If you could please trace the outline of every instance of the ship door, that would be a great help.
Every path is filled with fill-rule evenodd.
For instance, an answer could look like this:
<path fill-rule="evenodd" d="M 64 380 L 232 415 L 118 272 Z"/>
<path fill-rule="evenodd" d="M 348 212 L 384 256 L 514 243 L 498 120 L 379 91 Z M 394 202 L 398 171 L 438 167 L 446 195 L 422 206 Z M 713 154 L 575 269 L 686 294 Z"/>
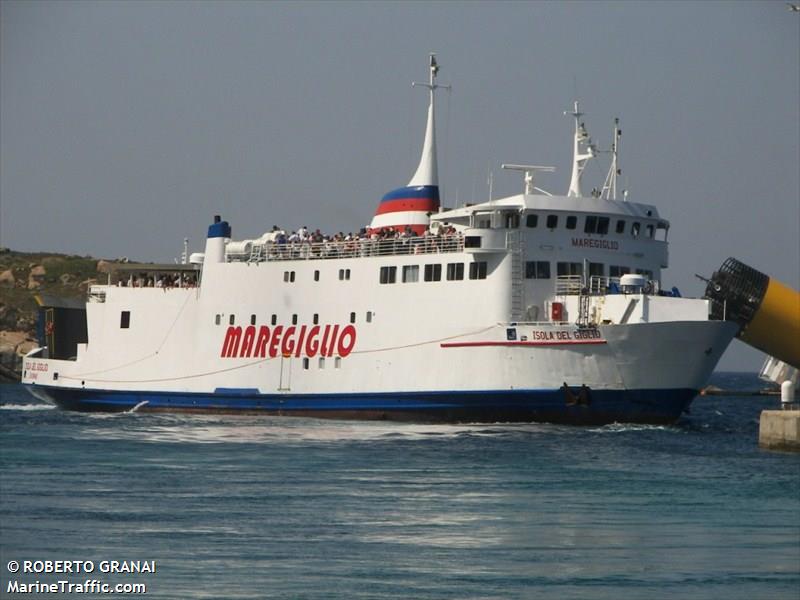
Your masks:
<path fill-rule="evenodd" d="M 291 391 L 291 382 L 292 360 L 291 355 L 282 355 L 280 359 L 280 374 L 278 391 Z"/>

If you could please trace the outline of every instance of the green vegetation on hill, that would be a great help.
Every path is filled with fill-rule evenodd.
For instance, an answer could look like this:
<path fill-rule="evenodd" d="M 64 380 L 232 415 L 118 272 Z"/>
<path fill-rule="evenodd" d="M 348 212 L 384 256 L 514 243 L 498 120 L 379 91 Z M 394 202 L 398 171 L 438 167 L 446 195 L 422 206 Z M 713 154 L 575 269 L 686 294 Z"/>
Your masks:
<path fill-rule="evenodd" d="M 36 327 L 38 319 L 38 304 L 35 298 L 37 294 L 66 298 L 82 298 L 87 294 L 88 287 L 98 279 L 98 260 L 93 258 L 52 253 L 31 253 L 17 252 L 7 249 L 0 249 L 0 380 L 18 380 L 21 363 L 21 356 L 36 346 Z"/>

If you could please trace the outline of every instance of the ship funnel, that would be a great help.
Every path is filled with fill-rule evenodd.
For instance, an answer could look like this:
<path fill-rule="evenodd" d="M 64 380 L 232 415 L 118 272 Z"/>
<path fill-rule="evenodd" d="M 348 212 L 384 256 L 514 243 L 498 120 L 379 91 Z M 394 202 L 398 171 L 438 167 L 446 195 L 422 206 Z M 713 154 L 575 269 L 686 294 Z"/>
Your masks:
<path fill-rule="evenodd" d="M 429 83 L 416 82 L 411 85 L 428 87 L 430 96 L 425 136 L 420 161 L 416 171 L 407 186 L 393 190 L 384 195 L 369 226 L 370 232 L 386 228 L 399 231 L 409 228 L 420 236 L 430 224 L 430 214 L 438 211 L 440 205 L 435 132 L 435 106 L 434 102 L 435 90 L 440 87 L 448 87 L 434 84 L 439 68 L 434 54 L 430 54 Z"/>
<path fill-rule="evenodd" d="M 220 215 L 215 215 L 213 224 L 209 225 L 204 257 L 204 263 L 224 262 L 225 258 L 225 247 L 231 236 L 231 228 L 227 221 L 222 221 Z"/>

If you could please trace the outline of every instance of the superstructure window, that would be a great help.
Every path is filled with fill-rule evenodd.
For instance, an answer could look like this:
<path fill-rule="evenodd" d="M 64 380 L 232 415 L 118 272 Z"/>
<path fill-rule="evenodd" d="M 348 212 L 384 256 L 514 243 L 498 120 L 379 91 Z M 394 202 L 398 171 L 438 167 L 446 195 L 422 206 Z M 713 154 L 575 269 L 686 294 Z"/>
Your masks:
<path fill-rule="evenodd" d="M 589 275 L 592 276 L 600 277 L 604 276 L 605 272 L 605 265 L 602 263 L 595 263 L 589 262 Z"/>
<path fill-rule="evenodd" d="M 314 281 L 319 281 L 320 277 L 320 271 L 318 270 L 314 270 Z"/>
<path fill-rule="evenodd" d="M 350 269 L 339 269 L 339 280 L 350 280 L 350 273 L 351 275 Z"/>
<path fill-rule="evenodd" d="M 582 263 L 578 262 L 557 262 L 557 276 L 568 276 L 583 275 L 583 267 Z"/>
<path fill-rule="evenodd" d="M 607 217 L 599 217 L 597 224 L 597 234 L 604 235 L 608 234 L 609 228 L 610 219 Z"/>
<path fill-rule="evenodd" d="M 350 315 L 350 323 L 355 323 L 356 321 L 356 314 L 355 312 L 351 312 Z"/>
<path fill-rule="evenodd" d="M 577 217 L 573 215 L 569 215 L 571 216 L 567 216 L 566 223 L 566 228 L 570 230 L 574 230 L 576 228 L 577 224 Z"/>
<path fill-rule="evenodd" d="M 402 273 L 402 279 L 403 283 L 419 282 L 419 265 L 404 265 Z"/>
<path fill-rule="evenodd" d="M 120 328 L 126 329 L 130 327 L 130 311 L 121 311 Z"/>
<path fill-rule="evenodd" d="M 470 263 L 469 274 L 469 279 L 473 280 L 482 279 L 486 279 L 487 273 L 487 261 L 478 261 Z"/>
<path fill-rule="evenodd" d="M 525 277 L 528 279 L 550 279 L 550 265 L 549 261 L 526 261 L 525 266 Z"/>
<path fill-rule="evenodd" d="M 647 237 L 651 239 L 654 238 L 655 234 L 655 229 L 653 224 L 649 224 L 647 225 L 646 226 L 646 233 Z"/>
<path fill-rule="evenodd" d="M 312 318 L 312 322 L 315 326 L 316 325 L 319 323 L 319 317 L 318 313 L 314 313 Z"/>
<path fill-rule="evenodd" d="M 235 315 L 231 314 L 229 317 L 229 325 L 234 325 L 235 323 Z"/>
<path fill-rule="evenodd" d="M 215 323 L 216 325 L 220 325 L 221 323 L 221 316 L 220 314 L 216 314 L 215 317 Z"/>
<path fill-rule="evenodd" d="M 397 266 L 385 266 L 380 268 L 380 275 L 379 282 L 382 284 L 392 284 L 396 282 L 396 276 Z"/>
<path fill-rule="evenodd" d="M 285 271 L 284 274 L 284 282 L 294 282 L 295 280 L 295 271 Z"/>
<path fill-rule="evenodd" d="M 428 282 L 431 281 L 441 281 L 441 264 L 426 264 L 424 270 L 424 281 Z"/>
<path fill-rule="evenodd" d="M 298 316 L 297 314 L 293 314 L 292 317 L 292 324 L 295 325 L 297 324 L 298 320 Z"/>
<path fill-rule="evenodd" d="M 653 272 L 652 270 L 640 269 L 636 269 L 636 274 L 644 275 L 648 280 L 652 280 L 654 279 Z"/>
<path fill-rule="evenodd" d="M 613 278 L 614 277 L 620 277 L 631 272 L 630 268 L 625 266 L 609 265 L 609 276 Z"/>
<path fill-rule="evenodd" d="M 251 314 L 250 319 L 250 323 L 251 325 L 255 325 L 256 323 L 256 316 L 255 314 Z"/>
<path fill-rule="evenodd" d="M 277 324 L 277 316 L 276 314 L 272 314 L 271 317 L 271 325 L 273 325 L 273 326 Z"/>
<path fill-rule="evenodd" d="M 636 222 L 632 223 L 631 231 L 631 235 L 634 237 L 638 237 L 638 236 L 640 232 L 641 225 L 639 222 Z"/>
<path fill-rule="evenodd" d="M 625 230 L 626 225 L 626 221 L 624 220 L 617 220 L 616 225 L 616 233 L 619 234 L 623 234 Z"/>
<path fill-rule="evenodd" d="M 526 217 L 526 227 L 531 228 L 536 228 L 538 224 L 538 215 L 536 214 L 528 214 Z"/>
<path fill-rule="evenodd" d="M 446 276 L 448 281 L 457 280 L 464 280 L 464 263 L 448 263 Z"/>
<path fill-rule="evenodd" d="M 597 216 L 587 216 L 585 220 L 584 233 L 595 233 L 597 230 Z"/>
<path fill-rule="evenodd" d="M 558 216 L 556 215 L 548 215 L 547 217 L 546 224 L 547 228 L 551 229 L 555 229 L 558 225 Z"/>

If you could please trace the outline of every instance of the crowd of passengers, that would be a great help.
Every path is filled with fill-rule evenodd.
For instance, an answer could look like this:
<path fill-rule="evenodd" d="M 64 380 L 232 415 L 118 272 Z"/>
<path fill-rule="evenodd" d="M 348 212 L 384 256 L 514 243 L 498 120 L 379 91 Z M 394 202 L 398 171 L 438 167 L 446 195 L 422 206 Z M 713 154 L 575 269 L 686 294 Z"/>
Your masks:
<path fill-rule="evenodd" d="M 117 284 L 118 287 L 151 287 L 167 289 L 177 287 L 196 287 L 197 283 L 197 275 L 193 273 L 184 275 L 176 274 L 150 275 L 144 273 L 140 274 L 131 274 L 127 280 L 120 279 Z"/>
<path fill-rule="evenodd" d="M 278 226 L 273 226 L 272 231 L 264 236 L 266 242 L 267 258 L 275 259 L 304 258 L 333 258 L 380 255 L 433 253 L 458 251 L 462 248 L 463 238 L 452 225 L 445 223 L 434 232 L 428 226 L 422 235 L 418 235 L 411 227 L 407 226 L 403 229 L 388 227 L 370 230 L 363 228 L 357 234 L 340 232 L 334 235 L 325 235 L 318 229 L 312 232 L 305 226 L 288 234 Z"/>

